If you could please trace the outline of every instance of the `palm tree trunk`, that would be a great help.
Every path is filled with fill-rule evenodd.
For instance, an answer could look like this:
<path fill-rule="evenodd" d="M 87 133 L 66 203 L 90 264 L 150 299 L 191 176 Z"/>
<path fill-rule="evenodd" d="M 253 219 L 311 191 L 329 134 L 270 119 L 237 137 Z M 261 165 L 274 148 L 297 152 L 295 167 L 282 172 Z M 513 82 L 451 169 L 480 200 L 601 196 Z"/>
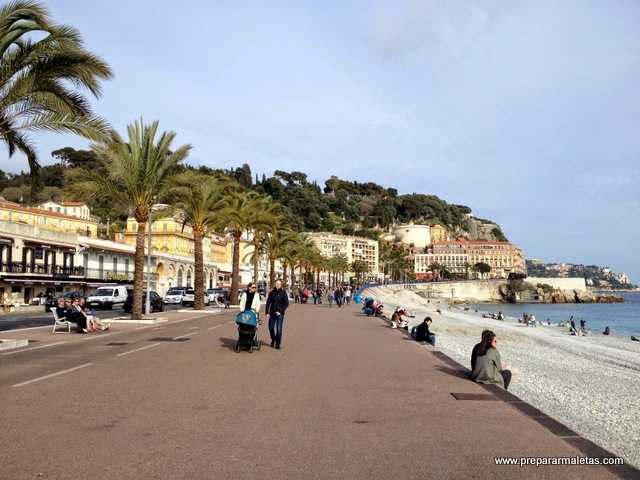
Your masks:
<path fill-rule="evenodd" d="M 239 233 L 235 232 L 233 236 L 234 243 L 233 248 L 232 280 L 230 296 L 231 296 L 230 303 L 233 305 L 237 305 L 239 301 L 238 297 L 240 274 L 239 276 L 240 258 L 240 246 L 241 232 Z"/>
<path fill-rule="evenodd" d="M 316 289 L 319 288 L 320 282 L 320 269 L 317 269 L 316 272 L 316 282 L 315 287 Z"/>
<path fill-rule="evenodd" d="M 253 247 L 254 245 L 253 271 L 254 269 L 253 276 L 254 282 L 255 282 L 257 286 L 259 270 L 259 246 L 258 242 L 254 242 Z"/>
<path fill-rule="evenodd" d="M 287 276 L 288 264 L 285 262 L 283 262 L 283 276 L 282 281 L 285 287 L 286 285 L 287 287 Z"/>
<path fill-rule="evenodd" d="M 305 283 L 303 273 L 303 264 L 301 263 L 299 267 L 299 276 L 301 284 L 301 286 Z"/>
<path fill-rule="evenodd" d="M 269 276 L 269 283 L 267 292 L 271 289 L 274 284 L 275 280 L 275 259 L 270 257 L 269 262 L 269 267 L 270 271 Z"/>
<path fill-rule="evenodd" d="M 204 310 L 204 270 L 203 247 L 203 231 L 198 228 L 194 228 L 194 256 L 195 266 L 194 285 L 195 289 L 194 296 L 194 310 Z"/>
<path fill-rule="evenodd" d="M 136 240 L 134 266 L 134 284 L 133 301 L 131 319 L 142 319 L 144 276 L 145 242 L 146 222 L 142 222 L 138 221 L 138 227 L 136 235 Z M 151 272 L 147 272 L 148 276 Z"/>

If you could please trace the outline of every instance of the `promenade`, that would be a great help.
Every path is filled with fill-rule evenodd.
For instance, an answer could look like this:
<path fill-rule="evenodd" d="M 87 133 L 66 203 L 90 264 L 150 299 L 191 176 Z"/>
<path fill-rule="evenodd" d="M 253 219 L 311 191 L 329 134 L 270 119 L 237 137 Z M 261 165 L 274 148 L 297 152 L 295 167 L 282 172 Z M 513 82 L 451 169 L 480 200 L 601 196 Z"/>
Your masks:
<path fill-rule="evenodd" d="M 2 479 L 220 479 L 224 478 L 325 479 L 511 479 L 516 478 L 581 479 L 638 478 L 632 469 L 609 470 L 601 466 L 496 466 L 494 457 L 588 457 L 589 445 L 567 429 L 507 395 L 501 397 L 470 381 L 440 353 L 411 341 L 399 331 L 391 331 L 380 320 L 359 315 L 359 307 L 292 305 L 285 319 L 283 349 L 279 351 L 264 345 L 262 351 L 235 353 L 234 312 L 198 313 L 167 312 L 168 323 L 142 326 L 115 326 L 111 331 L 87 336 L 61 334 L 44 336 L 35 348 L 0 356 L 0 400 L 2 407 L 2 428 L 0 432 L 0 470 Z M 264 324 L 260 335 L 268 343 L 268 334 Z M 24 332 L 5 332 L 10 339 Z"/>

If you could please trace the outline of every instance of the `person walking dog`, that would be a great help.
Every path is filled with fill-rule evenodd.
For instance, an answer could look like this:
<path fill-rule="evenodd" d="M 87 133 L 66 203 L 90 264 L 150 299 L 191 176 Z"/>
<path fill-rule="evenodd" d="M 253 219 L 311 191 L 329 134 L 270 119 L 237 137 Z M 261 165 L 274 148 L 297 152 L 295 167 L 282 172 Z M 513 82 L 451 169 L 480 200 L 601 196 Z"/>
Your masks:
<path fill-rule="evenodd" d="M 287 293 L 282 287 L 282 283 L 279 279 L 275 281 L 275 286 L 271 291 L 267 299 L 265 310 L 269 317 L 269 330 L 271 337 L 271 346 L 279 350 L 281 346 L 284 318 L 285 312 L 289 305 L 289 301 Z"/>

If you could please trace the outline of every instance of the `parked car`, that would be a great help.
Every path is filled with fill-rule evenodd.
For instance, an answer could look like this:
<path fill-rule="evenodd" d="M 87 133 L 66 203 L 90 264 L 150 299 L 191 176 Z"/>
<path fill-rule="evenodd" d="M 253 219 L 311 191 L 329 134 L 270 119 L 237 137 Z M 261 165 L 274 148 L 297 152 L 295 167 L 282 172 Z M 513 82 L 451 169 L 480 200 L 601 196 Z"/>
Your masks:
<path fill-rule="evenodd" d="M 164 299 L 164 304 L 182 304 L 183 298 L 186 291 L 186 287 L 171 287 L 166 293 Z"/>
<path fill-rule="evenodd" d="M 126 286 L 119 285 L 121 286 L 109 286 L 99 287 L 94 294 L 88 297 L 86 301 L 89 306 L 98 309 L 104 308 L 105 309 L 111 309 L 115 306 L 119 306 L 124 305 L 127 295 L 127 290 Z"/>
<path fill-rule="evenodd" d="M 62 297 L 62 298 L 71 300 L 76 298 L 80 298 L 84 296 L 83 292 L 77 291 L 72 291 L 70 292 L 66 292 L 61 295 L 58 295 L 51 298 L 45 303 L 45 312 L 49 312 L 57 306 L 58 299 Z"/>
<path fill-rule="evenodd" d="M 187 288 L 184 293 L 182 297 L 182 306 L 193 306 L 195 302 L 195 290 L 192 288 Z M 211 302 L 209 295 L 205 291 L 204 298 L 204 302 L 205 306 L 209 306 Z"/>
<path fill-rule="evenodd" d="M 150 302 L 151 313 L 164 311 L 164 305 L 162 297 L 155 291 L 151 291 Z M 128 295 L 123 307 L 124 312 L 129 313 L 132 311 L 133 301 L 133 291 L 129 291 Z M 147 293 L 145 290 L 142 297 L 142 309 L 143 313 L 146 313 L 146 297 Z"/>

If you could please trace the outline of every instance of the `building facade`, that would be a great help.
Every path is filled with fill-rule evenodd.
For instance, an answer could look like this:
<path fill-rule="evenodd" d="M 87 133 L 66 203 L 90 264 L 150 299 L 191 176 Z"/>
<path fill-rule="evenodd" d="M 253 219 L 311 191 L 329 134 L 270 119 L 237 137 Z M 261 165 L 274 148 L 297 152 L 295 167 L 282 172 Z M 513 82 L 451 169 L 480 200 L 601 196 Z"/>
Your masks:
<path fill-rule="evenodd" d="M 92 218 L 87 219 L 65 214 L 59 212 L 32 207 L 25 207 L 19 204 L 0 199 L 0 220 L 10 223 L 14 223 L 34 226 L 39 228 L 43 231 L 80 234 L 93 237 L 97 237 L 98 222 Z"/>
<path fill-rule="evenodd" d="M 323 256 L 329 257 L 344 256 L 350 265 L 357 260 L 364 261 L 368 266 L 368 272 L 365 276 L 372 277 L 377 277 L 379 272 L 379 241 L 360 237 L 340 235 L 331 233 L 321 232 L 312 232 L 307 234 L 314 243 Z"/>
<path fill-rule="evenodd" d="M 39 205 L 38 208 L 71 216 L 88 220 L 91 219 L 91 214 L 89 206 L 85 202 L 71 201 L 63 201 L 59 202 L 49 201 Z"/>
<path fill-rule="evenodd" d="M 452 273 L 460 275 L 469 275 L 475 265 L 482 262 L 490 266 L 491 270 L 485 277 L 490 278 L 507 278 L 510 273 L 519 273 L 526 274 L 525 260 L 522 251 L 516 246 L 508 242 L 492 241 L 471 241 L 464 239 L 434 243 L 427 253 L 415 255 L 415 264 L 414 271 L 418 279 L 430 278 L 434 273 L 429 266 L 436 264 L 443 266 Z"/>

